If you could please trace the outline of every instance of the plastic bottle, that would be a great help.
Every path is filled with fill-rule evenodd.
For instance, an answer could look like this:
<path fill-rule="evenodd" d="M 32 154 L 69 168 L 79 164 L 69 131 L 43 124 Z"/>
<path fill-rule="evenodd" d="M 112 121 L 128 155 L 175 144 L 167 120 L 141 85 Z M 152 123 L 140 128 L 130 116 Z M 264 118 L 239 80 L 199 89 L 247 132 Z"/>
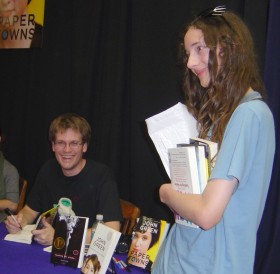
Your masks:
<path fill-rule="evenodd" d="M 92 226 L 91 239 L 93 238 L 96 228 L 99 222 L 100 223 L 104 223 L 103 219 L 103 215 L 101 214 L 97 214 L 96 217 L 96 219 Z"/>

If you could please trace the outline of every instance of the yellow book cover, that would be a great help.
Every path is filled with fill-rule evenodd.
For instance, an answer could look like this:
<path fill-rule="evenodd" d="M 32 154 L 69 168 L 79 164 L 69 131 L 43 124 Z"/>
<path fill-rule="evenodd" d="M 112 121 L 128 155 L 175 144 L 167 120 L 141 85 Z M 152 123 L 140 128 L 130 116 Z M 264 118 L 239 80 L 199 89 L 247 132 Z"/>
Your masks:
<path fill-rule="evenodd" d="M 53 226 L 54 226 L 55 222 L 55 219 L 57 215 L 58 210 L 58 206 L 56 204 L 54 207 L 42 213 L 41 213 L 36 222 L 35 229 L 42 229 L 43 227 L 42 221 L 41 221 L 43 217 L 45 217 L 47 222 Z"/>
<path fill-rule="evenodd" d="M 43 36 L 44 16 L 45 4 L 45 0 L 20 0 L 16 1 L 0 1 L 0 49 L 9 49 L 38 48 L 42 47 Z"/>
<path fill-rule="evenodd" d="M 132 236 L 132 240 L 128 254 L 127 259 L 128 264 L 136 266 L 144 269 L 148 271 L 151 269 L 162 244 L 167 235 L 169 228 L 170 224 L 163 220 L 159 220 L 157 219 L 144 216 L 141 216 L 135 226 L 133 232 Z"/>

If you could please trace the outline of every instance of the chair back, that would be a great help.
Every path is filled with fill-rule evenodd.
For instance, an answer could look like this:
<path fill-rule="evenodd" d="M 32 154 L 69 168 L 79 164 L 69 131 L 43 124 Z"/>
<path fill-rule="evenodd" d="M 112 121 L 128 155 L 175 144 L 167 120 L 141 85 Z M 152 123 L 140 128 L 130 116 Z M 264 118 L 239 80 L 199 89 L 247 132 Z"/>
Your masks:
<path fill-rule="evenodd" d="M 17 206 L 16 214 L 23 208 L 25 204 L 25 200 L 27 187 L 27 180 L 23 178 L 20 178 L 19 183 L 19 191 L 20 191 L 18 207 Z"/>
<path fill-rule="evenodd" d="M 133 230 L 133 228 L 137 220 L 140 216 L 140 208 L 138 207 L 134 204 L 128 201 L 121 199 L 120 200 L 120 201 L 122 213 L 124 220 L 121 227 L 121 233 L 124 235 L 131 235 Z"/>

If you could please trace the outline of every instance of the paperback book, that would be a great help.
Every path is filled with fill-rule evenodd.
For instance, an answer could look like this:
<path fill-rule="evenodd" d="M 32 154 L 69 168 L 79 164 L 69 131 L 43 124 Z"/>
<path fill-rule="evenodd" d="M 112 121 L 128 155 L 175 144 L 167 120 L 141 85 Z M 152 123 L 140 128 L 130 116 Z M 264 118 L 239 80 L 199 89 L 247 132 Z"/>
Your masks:
<path fill-rule="evenodd" d="M 45 217 L 46 221 L 53 226 L 54 226 L 58 210 L 58 206 L 54 206 L 54 207 L 42 213 L 38 218 L 36 222 L 35 229 L 43 229 L 42 218 Z"/>
<path fill-rule="evenodd" d="M 27 225 L 23 227 L 20 231 L 14 234 L 7 234 L 4 239 L 8 241 L 18 242 L 19 243 L 30 244 L 32 243 L 33 235 L 31 231 L 35 229 L 36 225 L 34 224 L 32 225 Z"/>
<path fill-rule="evenodd" d="M 84 254 L 85 246 L 86 236 L 88 225 L 89 218 L 85 217 L 77 216 L 69 216 L 59 215 L 59 216 L 56 222 L 54 238 L 52 246 L 51 257 L 51 263 L 65 265 L 78 268 L 82 266 Z"/>
<path fill-rule="evenodd" d="M 113 254 L 120 238 L 121 234 L 120 232 L 109 227 L 101 223 L 98 223 L 96 230 L 92 239 L 86 255 L 83 260 L 83 264 L 82 266 L 81 273 L 87 273 L 88 269 L 94 269 L 93 273 L 105 274 L 112 259 Z"/>
<path fill-rule="evenodd" d="M 169 230 L 170 224 L 163 220 L 159 220 L 154 218 L 150 218 L 145 216 L 141 216 L 138 220 L 133 230 L 132 239 L 129 251 L 127 257 L 127 261 L 129 265 L 133 265 L 142 268 L 146 271 L 151 271 L 153 264 L 155 261 L 163 242 L 165 239 Z"/>
<path fill-rule="evenodd" d="M 205 150 L 205 153 L 207 160 L 209 172 L 209 174 L 215 165 L 216 159 L 218 152 L 218 144 L 209 140 L 204 139 L 196 137 L 192 137 L 191 139 L 190 137 L 190 143 L 193 144 L 197 145 L 204 146 Z"/>
<path fill-rule="evenodd" d="M 187 194 L 201 194 L 206 186 L 208 180 L 209 174 L 209 167 L 206 146 L 196 143 L 180 145 L 176 148 L 168 149 L 169 157 L 169 162 L 171 178 L 171 184 L 174 189 L 182 193 Z M 198 226 L 190 221 L 183 218 L 175 212 L 174 214 L 175 222 L 181 224 L 195 228 L 198 228 Z"/>

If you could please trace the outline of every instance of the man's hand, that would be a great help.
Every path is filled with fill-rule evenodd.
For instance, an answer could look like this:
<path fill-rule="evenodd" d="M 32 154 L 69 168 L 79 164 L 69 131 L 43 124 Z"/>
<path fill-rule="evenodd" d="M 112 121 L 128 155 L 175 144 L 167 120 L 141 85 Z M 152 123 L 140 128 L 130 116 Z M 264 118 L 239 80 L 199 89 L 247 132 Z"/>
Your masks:
<path fill-rule="evenodd" d="M 43 227 L 42 229 L 34 230 L 33 229 L 32 233 L 34 236 L 34 240 L 40 244 L 43 245 L 52 245 L 54 236 L 54 228 L 47 222 L 45 217 L 43 217 L 41 221 L 42 221 Z"/>
<path fill-rule="evenodd" d="M 19 225 L 22 227 L 26 226 L 28 224 L 32 224 L 36 218 L 39 214 L 40 213 L 33 210 L 27 205 L 25 205 L 23 209 L 16 215 L 14 216 L 18 223 L 17 225 L 16 223 L 11 216 L 8 216 L 5 222 L 6 227 L 8 231 L 8 232 L 13 234 L 18 232 L 20 229 Z"/>
<path fill-rule="evenodd" d="M 18 232 L 19 230 L 20 232 L 20 226 L 24 227 L 22 226 L 25 226 L 22 224 L 23 216 L 22 214 L 17 214 L 19 215 L 14 215 L 14 217 L 17 221 L 19 223 L 16 223 L 14 219 L 10 216 L 9 216 L 6 218 L 5 223 L 7 229 L 9 233 L 14 234 Z"/>

